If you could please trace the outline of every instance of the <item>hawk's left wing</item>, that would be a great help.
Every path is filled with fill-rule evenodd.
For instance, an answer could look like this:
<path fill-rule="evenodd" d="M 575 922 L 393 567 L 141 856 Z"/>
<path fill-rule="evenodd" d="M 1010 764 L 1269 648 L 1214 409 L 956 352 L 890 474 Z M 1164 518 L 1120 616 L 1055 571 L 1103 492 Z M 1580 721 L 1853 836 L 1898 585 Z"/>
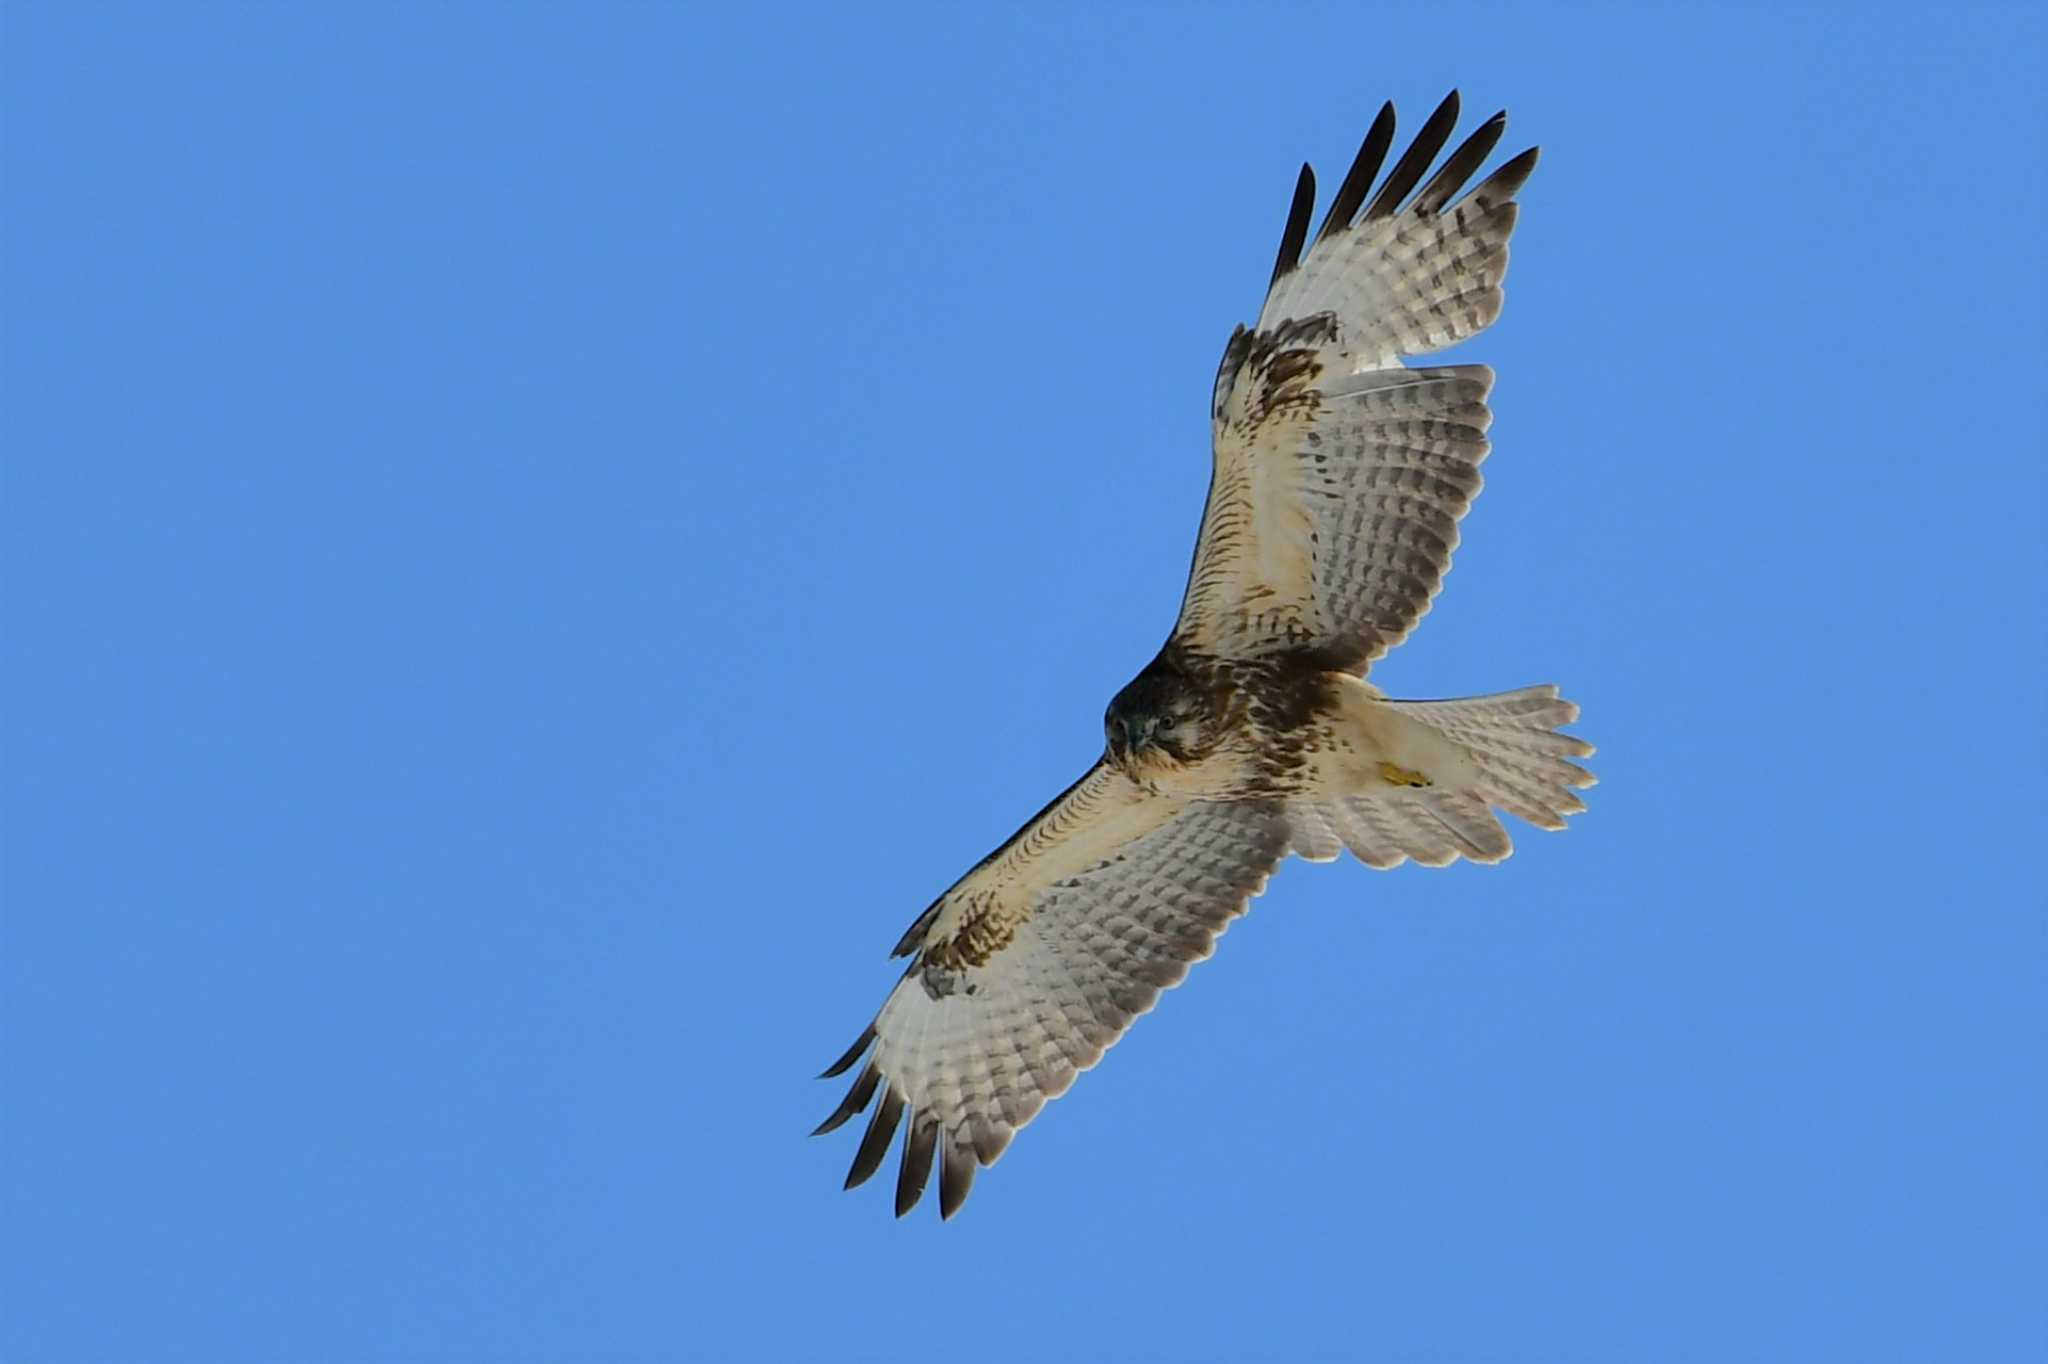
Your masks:
<path fill-rule="evenodd" d="M 1482 486 L 1478 466 L 1488 452 L 1490 368 L 1478 365 L 1409 370 L 1400 358 L 1438 350 L 1480 332 L 1499 315 L 1517 192 L 1536 164 L 1534 148 L 1509 160 L 1462 199 L 1453 201 L 1505 131 L 1498 114 L 1458 147 L 1425 185 L 1423 177 L 1457 121 L 1458 99 L 1452 92 L 1367 203 L 1393 135 L 1393 106 L 1384 107 L 1304 258 L 1315 178 L 1304 165 L 1266 302 L 1254 329 L 1239 328 L 1226 349 L 1213 396 L 1213 478 L 1175 639 L 1198 652 L 1236 657 L 1286 646 L 1315 646 L 1336 666 L 1360 671 L 1401 641 L 1430 606 L 1458 540 L 1457 524 Z"/>
<path fill-rule="evenodd" d="M 852 1048 L 824 1073 L 837 1076 L 867 1057 L 848 1094 L 817 1132 L 832 1131 L 881 1097 L 846 1179 L 850 1189 L 877 1171 L 899 1124 L 908 1119 L 894 1205 L 899 1216 L 917 1203 L 938 1161 L 941 1215 L 949 1218 L 964 1200 L 978 1165 L 992 1164 L 1047 1101 L 1064 1093 L 1191 964 L 1210 955 L 1215 938 L 1261 889 L 1288 847 L 1289 833 L 1278 806 L 1263 802 L 1184 802 L 1155 793 L 1100 763 L 951 889 L 906 934 L 897 952 L 915 954 L 909 970 Z"/>

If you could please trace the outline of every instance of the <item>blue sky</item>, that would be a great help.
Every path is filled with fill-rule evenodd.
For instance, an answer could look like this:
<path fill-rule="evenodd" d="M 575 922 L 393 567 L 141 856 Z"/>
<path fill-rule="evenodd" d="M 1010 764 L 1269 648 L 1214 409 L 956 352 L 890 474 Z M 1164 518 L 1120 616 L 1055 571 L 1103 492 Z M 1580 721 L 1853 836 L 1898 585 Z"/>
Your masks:
<path fill-rule="evenodd" d="M 733 6 L 15 5 L 5 9 L 5 1189 L 0 1353 L 16 1361 L 814 1358 L 880 1356 L 1505 1360 L 2039 1358 L 2044 1328 L 2044 950 L 2043 23 L 2037 10 L 1717 12 L 988 8 L 738 14 Z M 1459 695 L 1554 679 L 1582 704 L 1602 783 L 1568 835 L 1524 832 L 1505 866 L 1431 871 L 1289 864 L 1217 953 L 982 1177 L 963 1217 L 890 1220 L 886 1182 L 839 1193 L 855 1137 L 806 1138 L 839 1092 L 810 1078 L 866 1022 L 895 976 L 884 953 L 929 899 L 1093 759 L 1102 706 L 1169 629 L 1204 492 L 1210 376 L 1230 327 L 1255 313 L 1300 160 L 1336 178 L 1383 98 L 1413 127 L 1451 86 L 1546 154 L 1524 197 L 1505 319 L 1454 357 L 1497 367 L 1495 454 L 1444 597 L 1376 679 L 1400 695 Z"/>

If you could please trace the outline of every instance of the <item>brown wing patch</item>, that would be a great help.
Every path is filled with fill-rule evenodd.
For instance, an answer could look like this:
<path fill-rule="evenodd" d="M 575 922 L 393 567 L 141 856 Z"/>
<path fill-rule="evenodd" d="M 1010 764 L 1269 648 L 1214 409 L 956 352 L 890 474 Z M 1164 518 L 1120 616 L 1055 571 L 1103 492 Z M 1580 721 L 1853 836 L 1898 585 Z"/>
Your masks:
<path fill-rule="evenodd" d="M 1019 915 L 1002 913 L 997 896 L 987 893 L 970 893 L 962 897 L 964 906 L 957 930 L 949 937 L 932 943 L 924 949 L 923 960 L 942 970 L 955 972 L 982 965 L 1014 939 Z"/>
<path fill-rule="evenodd" d="M 1228 348 L 1212 410 L 1213 420 L 1247 436 L 1282 412 L 1292 408 L 1296 417 L 1312 417 L 1320 402 L 1314 386 L 1321 379 L 1327 357 L 1319 349 L 1337 340 L 1336 317 L 1326 313 L 1299 320 L 1288 320 L 1275 327 L 1254 333 L 1239 326 Z"/>

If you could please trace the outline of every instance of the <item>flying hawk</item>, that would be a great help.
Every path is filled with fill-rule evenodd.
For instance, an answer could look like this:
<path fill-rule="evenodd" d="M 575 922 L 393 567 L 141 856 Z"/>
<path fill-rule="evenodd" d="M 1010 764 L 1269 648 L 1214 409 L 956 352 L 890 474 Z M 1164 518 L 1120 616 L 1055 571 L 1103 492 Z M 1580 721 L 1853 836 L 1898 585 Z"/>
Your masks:
<path fill-rule="evenodd" d="M 1303 165 L 1262 312 L 1229 339 L 1213 390 L 1213 473 L 1182 609 L 1165 647 L 1108 705 L 1104 753 L 1095 766 L 923 912 L 893 949 L 912 961 L 874 1020 L 825 1076 L 866 1063 L 820 1134 L 876 1104 L 845 1184 L 854 1187 L 875 1173 L 898 1126 L 908 1119 L 894 1206 L 899 1217 L 919 1201 L 937 1161 L 943 1218 L 962 1206 L 978 1166 L 994 1164 L 1020 1130 L 1200 960 L 1287 854 L 1328 862 L 1346 848 L 1371 867 L 1501 861 L 1512 849 L 1495 807 L 1549 830 L 1585 807 L 1572 790 L 1594 779 L 1567 759 L 1591 755 L 1591 745 L 1555 731 L 1579 713 L 1552 685 L 1447 701 L 1392 701 L 1363 679 L 1371 664 L 1407 637 L 1438 591 L 1488 452 L 1490 369 L 1482 364 L 1410 369 L 1400 362 L 1476 335 L 1499 315 L 1517 194 L 1538 160 L 1532 147 L 1457 197 L 1504 133 L 1504 113 L 1487 120 L 1425 181 L 1458 116 L 1453 91 L 1373 193 L 1394 133 L 1394 107 L 1383 106 L 1313 240 L 1308 241 L 1315 177 Z"/>

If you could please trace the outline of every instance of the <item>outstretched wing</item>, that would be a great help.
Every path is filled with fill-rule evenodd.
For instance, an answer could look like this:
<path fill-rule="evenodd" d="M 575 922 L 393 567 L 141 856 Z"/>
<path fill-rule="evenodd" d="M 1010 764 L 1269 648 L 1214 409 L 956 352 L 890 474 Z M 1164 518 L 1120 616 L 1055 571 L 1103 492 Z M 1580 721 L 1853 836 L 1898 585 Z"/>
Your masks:
<path fill-rule="evenodd" d="M 1505 116 L 1498 113 L 1455 150 L 1426 185 L 1421 181 L 1456 123 L 1459 97 L 1451 93 L 1367 202 L 1394 133 L 1392 104 L 1383 107 L 1305 257 L 1302 253 L 1314 199 L 1314 174 L 1303 166 L 1266 302 L 1254 329 L 1238 328 L 1226 349 L 1214 392 L 1212 483 L 1175 638 L 1201 652 L 1237 657 L 1286 646 L 1317 646 L 1333 665 L 1360 671 L 1400 642 L 1427 610 L 1449 567 L 1461 518 L 1482 486 L 1478 466 L 1488 452 L 1490 369 L 1482 365 L 1404 369 L 1400 357 L 1431 353 L 1477 333 L 1497 318 L 1517 206 L 1512 199 L 1537 163 L 1535 148 L 1512 158 L 1458 202 L 1452 201 L 1505 132 Z"/>
<path fill-rule="evenodd" d="M 915 959 L 868 1029 L 825 1075 L 838 1075 L 867 1058 L 845 1099 L 816 1131 L 830 1132 L 880 1098 L 845 1183 L 851 1189 L 877 1171 L 898 1125 L 908 1120 L 894 1206 L 899 1217 L 917 1203 L 938 1161 L 941 1216 L 950 1217 L 964 1201 L 978 1166 L 992 1164 L 1047 1101 L 1065 1092 L 1193 963 L 1210 955 L 1215 938 L 1260 890 L 1287 848 L 1288 834 L 1277 806 L 1253 802 L 1183 802 L 1154 794 L 1100 763 L 926 911 L 897 947 Z"/>

